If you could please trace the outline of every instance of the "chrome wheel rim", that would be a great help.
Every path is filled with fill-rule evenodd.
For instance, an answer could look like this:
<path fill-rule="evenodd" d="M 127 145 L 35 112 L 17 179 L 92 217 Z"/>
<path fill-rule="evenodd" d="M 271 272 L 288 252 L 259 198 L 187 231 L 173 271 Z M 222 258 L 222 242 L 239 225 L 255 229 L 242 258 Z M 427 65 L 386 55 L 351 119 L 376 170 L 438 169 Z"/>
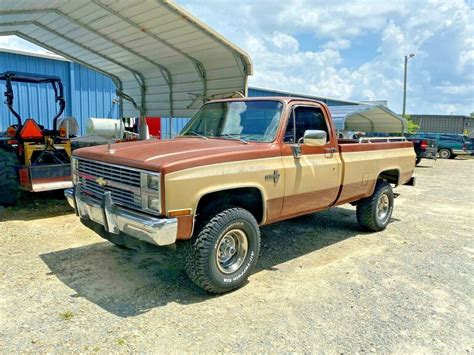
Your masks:
<path fill-rule="evenodd" d="M 377 203 L 377 218 L 382 221 L 386 219 L 389 213 L 390 207 L 390 202 L 389 198 L 387 194 L 382 194 L 379 198 L 378 202 Z"/>
<path fill-rule="evenodd" d="M 446 150 L 441 150 L 440 155 L 442 158 L 447 158 L 449 154 L 448 153 Z"/>
<path fill-rule="evenodd" d="M 246 233 L 239 229 L 232 229 L 225 234 L 220 240 L 217 246 L 217 266 L 220 271 L 226 274 L 232 273 L 238 270 L 244 262 L 248 251 L 248 239 Z"/>

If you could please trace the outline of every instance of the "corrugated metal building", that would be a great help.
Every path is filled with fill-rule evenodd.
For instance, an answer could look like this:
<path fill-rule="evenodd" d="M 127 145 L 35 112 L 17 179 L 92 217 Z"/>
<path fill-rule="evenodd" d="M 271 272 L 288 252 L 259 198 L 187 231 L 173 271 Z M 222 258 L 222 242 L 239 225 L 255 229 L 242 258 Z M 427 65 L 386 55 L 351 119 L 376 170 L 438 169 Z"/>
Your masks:
<path fill-rule="evenodd" d="M 115 86 L 109 78 L 76 63 L 71 62 L 53 54 L 47 55 L 0 49 L 0 72 L 11 71 L 17 71 L 58 76 L 62 79 L 65 90 L 66 109 L 63 116 L 72 116 L 76 118 L 83 133 L 85 128 L 85 120 L 89 117 L 117 118 L 118 112 L 118 106 L 115 94 Z M 23 118 L 33 118 L 46 127 L 52 128 L 52 119 L 56 113 L 58 108 L 54 100 L 54 92 L 51 85 L 44 84 L 38 85 L 23 83 L 12 83 L 15 97 L 13 105 Z M 6 105 L 0 104 L 0 132 L 5 131 L 8 126 L 16 122 Z M 1 81 L 0 85 L 1 95 L 3 96 L 5 82 Z"/>
<path fill-rule="evenodd" d="M 410 115 L 410 117 L 414 123 L 420 125 L 419 132 L 444 133 L 467 134 L 474 137 L 474 118 L 469 116 L 455 115 Z"/>

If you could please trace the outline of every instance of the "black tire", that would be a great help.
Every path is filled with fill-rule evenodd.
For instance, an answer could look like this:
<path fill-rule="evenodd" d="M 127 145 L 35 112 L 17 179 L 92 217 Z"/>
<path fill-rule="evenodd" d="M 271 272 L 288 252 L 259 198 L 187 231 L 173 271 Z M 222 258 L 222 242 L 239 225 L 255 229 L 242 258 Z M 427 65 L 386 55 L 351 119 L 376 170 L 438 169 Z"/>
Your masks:
<path fill-rule="evenodd" d="M 16 204 L 20 196 L 20 192 L 16 167 L 19 163 L 16 154 L 13 152 L 2 149 L 0 149 L 0 205 L 6 206 L 10 206 Z"/>
<path fill-rule="evenodd" d="M 260 232 L 257 222 L 252 214 L 243 208 L 229 208 L 202 223 L 202 227 L 195 234 L 192 239 L 187 242 L 185 256 L 185 265 L 188 276 L 195 284 L 209 292 L 219 294 L 227 292 L 242 286 L 247 280 L 257 262 L 260 250 Z M 238 238 L 239 242 L 234 244 L 233 255 L 230 247 L 226 248 L 226 242 Z M 230 258 L 227 263 L 223 261 L 226 257 Z M 241 252 L 246 248 L 246 253 Z"/>
<path fill-rule="evenodd" d="M 451 150 L 449 149 L 443 148 L 438 151 L 439 157 L 443 159 L 450 159 L 452 155 Z"/>
<path fill-rule="evenodd" d="M 419 165 L 422 159 L 421 157 L 417 157 L 416 160 L 416 165 Z"/>
<path fill-rule="evenodd" d="M 357 218 L 360 228 L 366 231 L 377 232 L 385 229 L 389 222 L 393 211 L 394 199 L 393 191 L 391 185 L 387 182 L 380 180 L 377 183 L 373 193 L 370 197 L 360 200 L 357 205 Z M 382 199 L 388 203 L 386 211 L 386 214 L 379 215 L 379 204 L 382 203 Z"/>

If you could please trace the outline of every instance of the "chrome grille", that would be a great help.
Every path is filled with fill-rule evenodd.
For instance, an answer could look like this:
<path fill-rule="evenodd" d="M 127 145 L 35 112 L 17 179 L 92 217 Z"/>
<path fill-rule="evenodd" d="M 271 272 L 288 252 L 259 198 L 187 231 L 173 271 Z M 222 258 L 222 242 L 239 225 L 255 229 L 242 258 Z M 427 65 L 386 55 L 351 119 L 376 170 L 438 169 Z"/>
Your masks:
<path fill-rule="evenodd" d="M 85 194 L 99 201 L 102 200 L 104 192 L 109 191 L 111 192 L 112 201 L 116 204 L 135 209 L 142 210 L 142 198 L 140 192 L 140 172 L 122 167 L 100 163 L 93 161 L 78 159 L 77 172 L 79 173 L 78 180 L 81 185 L 81 191 Z M 112 186 L 101 186 L 94 180 L 97 178 L 102 178 L 112 182 L 119 183 L 131 187 L 130 190 Z"/>
<path fill-rule="evenodd" d="M 78 161 L 78 171 L 92 175 L 96 177 L 102 177 L 108 180 L 121 183 L 132 186 L 136 187 L 140 187 L 140 172 L 123 167 L 115 166 L 101 163 L 94 161 L 88 161 L 80 159 Z"/>

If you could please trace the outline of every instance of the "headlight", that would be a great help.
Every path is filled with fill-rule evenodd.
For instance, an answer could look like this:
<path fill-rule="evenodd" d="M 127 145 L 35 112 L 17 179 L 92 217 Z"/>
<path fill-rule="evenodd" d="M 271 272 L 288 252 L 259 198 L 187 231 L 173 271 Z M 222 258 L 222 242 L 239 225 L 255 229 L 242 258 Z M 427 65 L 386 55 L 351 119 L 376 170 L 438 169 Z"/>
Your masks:
<path fill-rule="evenodd" d="M 149 189 L 158 191 L 160 186 L 160 176 L 154 175 L 148 175 L 147 184 L 147 186 Z"/>
<path fill-rule="evenodd" d="M 141 183 L 142 205 L 143 209 L 156 214 L 161 212 L 161 175 L 158 173 L 151 173 L 141 172 Z"/>
<path fill-rule="evenodd" d="M 155 211 L 160 212 L 160 198 L 154 197 L 148 197 L 148 208 Z"/>

